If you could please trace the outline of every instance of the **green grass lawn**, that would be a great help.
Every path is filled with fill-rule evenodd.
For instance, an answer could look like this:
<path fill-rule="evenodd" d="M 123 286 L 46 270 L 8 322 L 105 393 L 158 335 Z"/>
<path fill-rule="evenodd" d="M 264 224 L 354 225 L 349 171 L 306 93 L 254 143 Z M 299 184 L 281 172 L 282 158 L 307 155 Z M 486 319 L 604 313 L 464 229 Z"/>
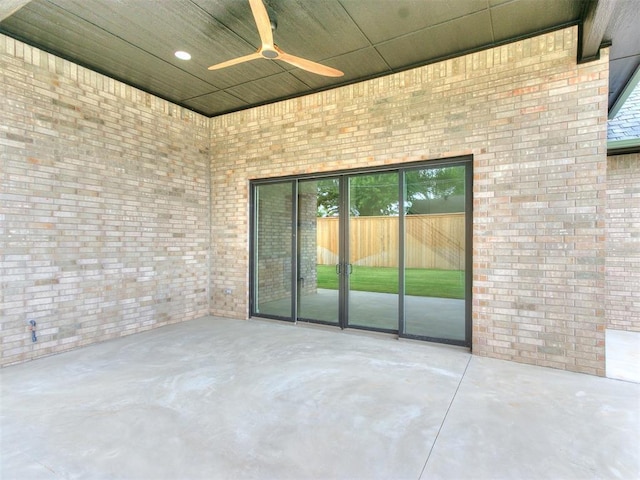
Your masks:
<path fill-rule="evenodd" d="M 409 295 L 464 299 L 464 272 L 453 270 L 406 269 L 405 278 L 405 293 Z M 350 279 L 350 288 L 353 290 L 383 293 L 398 293 L 398 271 L 394 268 L 370 267 L 362 267 L 354 266 Z M 338 277 L 335 270 L 335 266 L 317 265 L 318 287 L 328 289 L 338 289 Z"/>

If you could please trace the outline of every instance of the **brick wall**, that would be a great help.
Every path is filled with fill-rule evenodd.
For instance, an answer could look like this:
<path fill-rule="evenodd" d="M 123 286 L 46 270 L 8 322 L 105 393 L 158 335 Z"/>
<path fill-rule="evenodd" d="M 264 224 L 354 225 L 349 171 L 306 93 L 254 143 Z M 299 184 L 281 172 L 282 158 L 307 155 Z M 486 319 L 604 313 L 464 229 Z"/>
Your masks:
<path fill-rule="evenodd" d="M 473 350 L 476 354 L 595 374 L 604 375 L 605 198 L 608 53 L 605 49 L 599 62 L 576 65 L 577 28 L 571 28 L 396 74 L 316 94 L 226 115 L 212 119 L 212 212 L 212 251 L 211 312 L 244 319 L 248 313 L 248 196 L 250 179 L 444 158 L 472 154 L 474 159 Z M 230 287 L 232 295 L 223 294 Z"/>
<path fill-rule="evenodd" d="M 606 256 L 606 307 L 607 328 L 630 331 L 640 332 L 640 303 L 639 299 L 640 281 L 640 153 L 608 157 L 607 174 L 607 208 L 606 213 L 607 233 Z"/>
<path fill-rule="evenodd" d="M 166 324 L 208 314 L 209 236 L 209 120 L 135 89 L 0 35 L 0 102 L 3 111 L 0 126 L 0 307 L 1 365 L 5 365 Z M 32 344 L 26 321 L 36 320 L 38 341 Z"/>
<path fill-rule="evenodd" d="M 291 280 L 292 228 L 291 224 L 292 212 L 292 188 L 290 183 L 266 185 L 259 189 L 256 226 L 258 233 L 256 263 L 258 281 L 257 288 L 260 293 L 259 298 L 260 303 L 282 299 L 291 298 Z"/>
<path fill-rule="evenodd" d="M 209 120 L 137 90 L 0 35 L 0 98 L 4 110 L 0 131 L 0 178 L 1 318 L 2 364 L 6 364 L 206 314 L 246 318 L 248 311 L 248 196 L 250 179 L 474 155 L 474 248 L 473 347 L 476 354 L 603 375 L 604 329 L 626 308 L 620 304 L 612 268 L 617 259 L 609 253 L 605 278 L 605 218 L 611 233 L 615 198 L 613 184 L 606 190 L 606 122 L 608 51 L 596 62 L 576 66 L 577 30 L 572 28 L 385 77 Z M 26 327 L 29 319 L 38 321 L 39 342 L 32 344 Z M 625 174 L 615 174 L 610 162 L 609 180 L 623 182 Z"/>
<path fill-rule="evenodd" d="M 299 280 L 298 285 L 299 291 L 304 295 L 313 294 L 317 293 L 317 287 L 318 273 L 317 268 L 318 246 L 318 237 L 319 219 L 317 216 L 318 209 L 317 190 L 313 189 L 310 193 L 303 185 L 298 192 L 298 210 L 299 220 L 298 240 L 300 251 L 300 261 L 298 267 L 298 276 Z M 307 188 L 316 186 L 315 182 L 311 182 Z"/>

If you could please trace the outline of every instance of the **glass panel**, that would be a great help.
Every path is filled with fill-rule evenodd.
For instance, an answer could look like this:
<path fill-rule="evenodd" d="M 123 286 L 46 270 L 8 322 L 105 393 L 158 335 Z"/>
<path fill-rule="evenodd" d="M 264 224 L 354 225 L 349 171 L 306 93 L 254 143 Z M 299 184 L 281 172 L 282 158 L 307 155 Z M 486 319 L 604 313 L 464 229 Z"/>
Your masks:
<path fill-rule="evenodd" d="M 339 319 L 339 278 L 336 266 L 339 262 L 339 180 L 335 178 L 299 181 L 298 191 L 298 319 L 338 325 Z"/>
<path fill-rule="evenodd" d="M 398 172 L 360 175 L 349 178 L 349 257 L 348 274 L 349 290 L 348 325 L 394 331 L 398 331 L 398 305 L 399 231 L 398 219 L 399 205 Z"/>
<path fill-rule="evenodd" d="M 436 338 L 465 341 L 465 167 L 461 166 L 408 170 L 405 177 L 405 298 L 405 334 Z"/>
<path fill-rule="evenodd" d="M 254 186 L 253 273 L 252 314 L 288 320 L 298 320 L 390 332 L 419 338 L 446 342 L 465 343 L 467 333 L 466 264 L 466 230 L 468 226 L 466 207 L 468 166 L 460 164 L 449 166 L 424 166 L 392 171 L 291 180 Z M 404 219 L 399 218 L 399 185 L 400 171 L 403 179 Z M 399 305 L 404 316 L 399 323 Z M 293 224 L 295 208 L 298 224 Z M 405 298 L 400 299 L 400 284 Z"/>
<path fill-rule="evenodd" d="M 255 295 L 254 302 L 255 314 L 292 318 L 292 182 L 256 186 L 255 194 L 255 211 L 256 219 L 254 245 L 255 265 L 254 275 Z"/>

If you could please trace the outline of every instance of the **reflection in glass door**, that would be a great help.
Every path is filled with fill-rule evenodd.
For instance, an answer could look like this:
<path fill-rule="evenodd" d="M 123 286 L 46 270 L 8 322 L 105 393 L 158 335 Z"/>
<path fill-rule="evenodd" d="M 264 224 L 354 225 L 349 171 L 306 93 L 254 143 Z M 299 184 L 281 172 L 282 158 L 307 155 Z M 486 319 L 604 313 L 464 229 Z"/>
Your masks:
<path fill-rule="evenodd" d="M 260 185 L 256 186 L 253 193 L 254 197 L 253 270 L 253 288 L 254 292 L 252 309 L 254 313 L 279 318 L 292 320 L 292 259 L 293 247 L 292 243 L 293 193 L 293 182 L 288 182 Z"/>

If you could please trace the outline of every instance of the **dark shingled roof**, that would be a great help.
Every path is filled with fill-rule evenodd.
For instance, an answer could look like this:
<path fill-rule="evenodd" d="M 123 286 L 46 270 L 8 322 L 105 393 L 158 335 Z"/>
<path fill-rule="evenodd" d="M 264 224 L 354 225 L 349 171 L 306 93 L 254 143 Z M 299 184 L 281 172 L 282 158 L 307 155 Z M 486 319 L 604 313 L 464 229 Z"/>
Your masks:
<path fill-rule="evenodd" d="M 640 83 L 638 83 L 618 112 L 615 117 L 609 120 L 608 125 L 608 141 L 616 141 L 634 139 L 640 139 Z"/>

